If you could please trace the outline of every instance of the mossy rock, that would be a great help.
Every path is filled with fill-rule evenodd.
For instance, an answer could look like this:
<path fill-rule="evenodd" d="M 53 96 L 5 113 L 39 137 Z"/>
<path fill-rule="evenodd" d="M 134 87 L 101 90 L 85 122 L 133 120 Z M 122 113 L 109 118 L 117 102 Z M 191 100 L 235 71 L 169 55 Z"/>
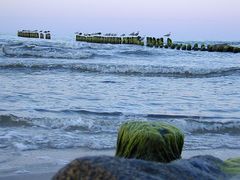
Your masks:
<path fill-rule="evenodd" d="M 164 48 L 168 49 L 170 47 L 166 44 L 165 43 Z"/>
<path fill-rule="evenodd" d="M 186 45 L 182 45 L 182 50 L 186 50 L 187 48 L 187 46 Z"/>
<path fill-rule="evenodd" d="M 128 122 L 122 125 L 119 131 L 118 136 L 116 152 L 116 156 L 126 158 L 142 159 L 143 160 L 161 162 L 167 163 L 177 159 L 181 158 L 181 154 L 184 142 L 184 136 L 182 132 L 174 126 L 167 124 L 159 122 L 153 122 L 131 121 L 133 122 Z"/>
<path fill-rule="evenodd" d="M 225 161 L 224 162 L 223 166 L 222 167 L 223 172 L 228 173 L 226 174 L 236 175 L 240 175 L 240 157 L 238 158 L 232 158 Z"/>
<path fill-rule="evenodd" d="M 192 48 L 191 44 L 188 44 L 186 48 L 188 51 L 192 50 Z"/>

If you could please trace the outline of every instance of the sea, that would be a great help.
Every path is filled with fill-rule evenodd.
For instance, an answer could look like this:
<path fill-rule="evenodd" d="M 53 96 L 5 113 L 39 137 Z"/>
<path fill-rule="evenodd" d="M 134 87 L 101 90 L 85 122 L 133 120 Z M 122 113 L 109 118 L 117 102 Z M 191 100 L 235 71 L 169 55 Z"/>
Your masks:
<path fill-rule="evenodd" d="M 121 125 L 128 121 L 152 121 L 169 123 L 181 129 L 185 135 L 184 150 L 231 149 L 240 149 L 240 54 L 211 52 L 173 50 L 132 45 L 119 45 L 76 42 L 74 38 L 44 40 L 23 38 L 7 35 L 0 35 L 0 153 L 7 156 L 16 152 L 39 150 L 86 148 L 90 150 L 100 150 L 115 149 L 118 131 Z M 209 42 L 198 42 L 209 44 L 220 43 L 226 43 L 236 46 L 240 46 L 240 42 Z M 193 44 L 196 42 L 184 42 Z"/>

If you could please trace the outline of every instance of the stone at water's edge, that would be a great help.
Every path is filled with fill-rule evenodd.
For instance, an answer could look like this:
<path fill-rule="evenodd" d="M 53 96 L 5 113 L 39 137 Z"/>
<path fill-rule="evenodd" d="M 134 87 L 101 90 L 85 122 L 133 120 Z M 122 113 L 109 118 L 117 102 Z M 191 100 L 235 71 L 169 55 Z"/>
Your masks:
<path fill-rule="evenodd" d="M 76 180 L 85 179 L 90 179 L 117 180 L 124 179 L 133 180 L 137 179 L 142 180 L 155 180 L 170 179 L 187 180 L 185 179 L 204 180 L 206 179 L 211 180 L 220 180 L 229 179 L 232 177 L 228 175 L 221 171 L 221 166 L 224 162 L 219 159 L 211 156 L 199 156 L 186 160 L 185 159 L 179 160 L 166 164 L 133 159 L 126 159 L 113 157 L 103 156 L 97 157 L 86 157 L 77 159 L 73 161 L 69 164 L 60 170 L 53 178 L 53 180 L 61 180 L 72 179 Z"/>
<path fill-rule="evenodd" d="M 181 154 L 184 142 L 184 135 L 180 130 L 175 127 L 171 125 L 159 122 L 147 122 L 131 121 L 133 122 L 128 122 L 122 125 L 119 131 L 118 136 L 116 152 L 116 156 L 120 157 L 129 158 L 140 159 L 149 161 L 164 162 L 166 163 L 177 159 L 181 158 Z"/>

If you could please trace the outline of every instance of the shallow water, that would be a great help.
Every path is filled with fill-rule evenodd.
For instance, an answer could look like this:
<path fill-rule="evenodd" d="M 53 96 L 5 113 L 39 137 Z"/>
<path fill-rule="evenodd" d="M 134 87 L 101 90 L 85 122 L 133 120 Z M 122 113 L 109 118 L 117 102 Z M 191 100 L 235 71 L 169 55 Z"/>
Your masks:
<path fill-rule="evenodd" d="M 0 148 L 1 152 L 26 151 L 36 149 L 62 149 L 84 147 L 92 149 L 110 149 L 115 148 L 118 128 L 123 123 L 129 120 L 160 121 L 171 123 L 183 130 L 186 135 L 184 149 L 188 150 L 219 149 L 240 149 L 240 67 L 240 54 L 224 53 L 192 52 L 123 45 L 106 45 L 82 43 L 69 40 L 53 40 L 49 41 L 18 38 L 0 35 L 0 44 Z M 236 42 L 233 44 L 239 46 L 240 44 Z"/>

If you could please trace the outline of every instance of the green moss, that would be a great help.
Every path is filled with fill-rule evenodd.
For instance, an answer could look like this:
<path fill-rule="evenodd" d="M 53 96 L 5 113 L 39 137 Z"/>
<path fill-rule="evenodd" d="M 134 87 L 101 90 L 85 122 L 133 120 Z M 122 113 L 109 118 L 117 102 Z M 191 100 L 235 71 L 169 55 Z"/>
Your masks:
<path fill-rule="evenodd" d="M 131 121 L 133 122 L 128 122 L 122 125 L 119 131 L 118 136 L 117 145 L 116 156 L 120 157 L 141 159 L 150 161 L 165 162 L 169 162 L 181 158 L 181 154 L 184 141 L 184 136 L 182 132 L 178 129 L 171 125 L 159 122 L 147 122 Z"/>
<path fill-rule="evenodd" d="M 224 162 L 223 167 L 222 165 L 222 169 L 225 173 L 233 175 L 239 175 L 240 173 L 240 156 L 239 158 L 235 158 L 229 159 L 225 161 Z"/>

